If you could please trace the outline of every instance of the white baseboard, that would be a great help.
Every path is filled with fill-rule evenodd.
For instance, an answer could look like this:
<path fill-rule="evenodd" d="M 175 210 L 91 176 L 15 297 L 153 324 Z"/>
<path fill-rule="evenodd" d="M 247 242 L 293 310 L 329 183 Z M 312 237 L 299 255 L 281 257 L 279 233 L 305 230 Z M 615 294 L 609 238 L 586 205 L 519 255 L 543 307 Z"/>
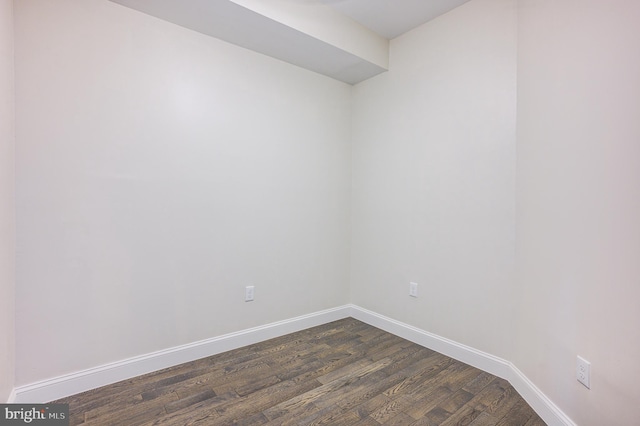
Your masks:
<path fill-rule="evenodd" d="M 337 320 L 349 317 L 351 311 L 349 306 L 343 306 L 261 326 L 200 341 L 104 365 L 15 388 L 13 394 L 14 403 L 44 403 L 155 371 L 242 347 Z"/>
<path fill-rule="evenodd" d="M 516 390 L 549 426 L 576 426 L 574 422 L 565 414 L 521 372 L 510 362 L 503 359 L 373 312 L 354 305 L 346 305 L 341 307 L 318 312 L 229 334 L 136 357 L 15 388 L 8 402 L 25 403 L 43 403 L 79 393 L 144 374 L 263 341 L 344 318 L 351 317 L 490 373 L 509 381 Z"/>
<path fill-rule="evenodd" d="M 15 403 L 16 401 L 16 390 L 14 389 L 13 388 L 8 398 L 7 403 Z"/>
<path fill-rule="evenodd" d="M 576 424 L 561 410 L 541 391 L 518 369 L 515 365 L 511 364 L 511 376 L 508 380 L 514 388 L 523 398 L 549 426 L 576 426 Z"/>
<path fill-rule="evenodd" d="M 497 376 L 508 380 L 510 373 L 510 363 L 500 358 L 431 333 L 362 308 L 352 305 L 351 308 L 351 316 L 354 318 L 415 343 L 490 373 Z"/>
<path fill-rule="evenodd" d="M 351 317 L 423 346 L 497 376 L 509 381 L 514 388 L 541 418 L 550 426 L 576 426 L 574 422 L 564 413 L 519 370 L 510 362 L 500 358 L 459 343 L 359 307 L 351 304 Z"/>

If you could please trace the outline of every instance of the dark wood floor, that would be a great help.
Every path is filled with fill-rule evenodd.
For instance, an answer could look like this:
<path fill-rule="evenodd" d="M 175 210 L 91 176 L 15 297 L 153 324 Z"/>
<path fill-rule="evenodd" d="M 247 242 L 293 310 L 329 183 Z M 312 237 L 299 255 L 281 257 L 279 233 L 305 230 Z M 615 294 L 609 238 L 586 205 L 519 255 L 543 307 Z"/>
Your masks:
<path fill-rule="evenodd" d="M 156 372 L 56 401 L 70 404 L 71 425 L 304 425 L 494 425 L 539 426 L 545 424 L 506 381 L 477 369 L 353 319 L 349 318 L 189 363 Z"/>

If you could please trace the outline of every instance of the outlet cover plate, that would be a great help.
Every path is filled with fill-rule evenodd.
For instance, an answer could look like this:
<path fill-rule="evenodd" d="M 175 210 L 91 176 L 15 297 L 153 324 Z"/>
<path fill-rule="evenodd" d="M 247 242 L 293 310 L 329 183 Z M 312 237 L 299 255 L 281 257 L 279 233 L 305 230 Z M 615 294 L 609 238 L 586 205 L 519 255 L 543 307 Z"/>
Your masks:
<path fill-rule="evenodd" d="M 410 282 L 409 295 L 412 297 L 417 298 L 418 296 L 418 284 L 413 282 Z"/>
<path fill-rule="evenodd" d="M 577 380 L 581 383 L 587 388 L 590 389 L 590 362 L 579 356 L 577 358 L 577 368 L 576 370 Z"/>
<path fill-rule="evenodd" d="M 245 300 L 246 302 L 253 301 L 254 299 L 254 286 L 246 286 L 245 289 Z"/>

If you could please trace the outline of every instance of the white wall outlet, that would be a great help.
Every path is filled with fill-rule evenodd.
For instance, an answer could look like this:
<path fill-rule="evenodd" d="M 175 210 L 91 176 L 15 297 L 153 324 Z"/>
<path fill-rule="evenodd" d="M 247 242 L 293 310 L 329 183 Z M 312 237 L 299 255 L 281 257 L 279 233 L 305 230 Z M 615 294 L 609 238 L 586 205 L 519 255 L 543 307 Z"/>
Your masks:
<path fill-rule="evenodd" d="M 418 284 L 413 282 L 410 282 L 409 291 L 409 296 L 417 298 L 418 296 Z"/>
<path fill-rule="evenodd" d="M 246 286 L 245 289 L 245 300 L 246 302 L 253 301 L 254 299 L 254 286 Z"/>
<path fill-rule="evenodd" d="M 577 380 L 590 390 L 590 363 L 582 357 L 578 356 L 577 359 L 577 368 L 576 372 L 577 376 Z"/>

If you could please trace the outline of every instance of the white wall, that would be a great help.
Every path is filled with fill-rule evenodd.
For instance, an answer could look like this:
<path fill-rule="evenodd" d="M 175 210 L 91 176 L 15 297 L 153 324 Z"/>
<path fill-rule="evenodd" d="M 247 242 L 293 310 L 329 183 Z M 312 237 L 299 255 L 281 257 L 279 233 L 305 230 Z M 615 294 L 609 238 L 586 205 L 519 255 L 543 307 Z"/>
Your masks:
<path fill-rule="evenodd" d="M 0 401 L 7 401 L 14 385 L 14 325 L 15 239 L 14 150 L 14 65 L 13 0 L 0 0 Z"/>
<path fill-rule="evenodd" d="M 167 23 L 104 0 L 16 1 L 17 231 L 17 386 L 126 358 L 344 304 L 348 302 L 351 86 Z M 256 302 L 244 303 L 244 285 L 256 285 Z"/>
<path fill-rule="evenodd" d="M 515 3 L 507 0 L 474 0 L 392 41 L 389 72 L 359 84 L 354 88 L 352 243 L 352 303 L 468 345 L 508 359 L 511 331 L 515 225 L 516 23 Z M 410 280 L 419 283 L 419 299 L 413 299 L 407 295 Z"/>
<path fill-rule="evenodd" d="M 520 0 L 519 5 L 517 203 L 517 257 L 518 305 L 513 362 L 579 425 L 629 425 L 638 423 L 640 392 L 637 381 L 640 376 L 640 183 L 640 40 L 638 29 L 640 2 L 628 0 Z M 576 355 L 581 355 L 592 363 L 592 390 L 582 387 L 575 379 Z"/>

